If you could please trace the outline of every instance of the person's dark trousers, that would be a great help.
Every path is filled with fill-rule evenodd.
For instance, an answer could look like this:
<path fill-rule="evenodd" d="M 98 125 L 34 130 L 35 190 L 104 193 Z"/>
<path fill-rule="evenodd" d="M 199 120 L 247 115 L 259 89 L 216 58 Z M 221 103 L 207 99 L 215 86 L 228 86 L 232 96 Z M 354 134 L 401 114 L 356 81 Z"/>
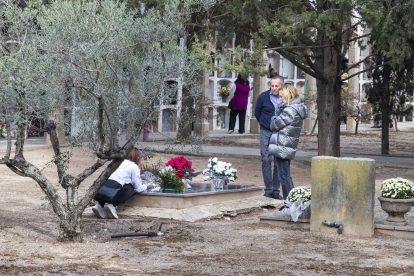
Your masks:
<path fill-rule="evenodd" d="M 237 115 L 239 115 L 239 133 L 245 133 L 245 126 L 246 110 L 243 110 L 231 109 L 230 114 L 229 130 L 234 130 L 235 125 L 236 121 Z"/>
<path fill-rule="evenodd" d="M 286 159 L 283 159 L 276 157 L 276 162 L 278 174 L 282 187 L 283 195 L 283 199 L 286 200 L 288 195 L 290 192 L 294 187 L 292 179 L 290 173 L 290 160 Z"/>
<path fill-rule="evenodd" d="M 121 184 L 116 181 L 112 180 L 107 180 L 103 185 L 109 188 L 119 189 L 119 190 L 114 197 L 112 201 L 113 202 L 106 202 L 100 201 L 96 199 L 103 208 L 105 204 L 105 203 L 109 203 L 114 205 L 112 206 L 116 206 L 122 203 L 123 203 L 135 193 L 135 192 L 134 188 L 132 184 L 126 184 L 122 186 Z"/>
<path fill-rule="evenodd" d="M 272 193 L 276 195 L 280 195 L 280 181 L 278 176 L 278 172 L 276 162 L 276 157 L 269 156 L 267 148 L 268 148 L 269 140 L 273 132 L 269 130 L 260 130 L 260 150 L 262 162 L 262 173 L 265 186 L 265 194 L 270 194 Z M 272 171 L 272 159 L 274 159 L 273 170 L 273 174 Z"/>

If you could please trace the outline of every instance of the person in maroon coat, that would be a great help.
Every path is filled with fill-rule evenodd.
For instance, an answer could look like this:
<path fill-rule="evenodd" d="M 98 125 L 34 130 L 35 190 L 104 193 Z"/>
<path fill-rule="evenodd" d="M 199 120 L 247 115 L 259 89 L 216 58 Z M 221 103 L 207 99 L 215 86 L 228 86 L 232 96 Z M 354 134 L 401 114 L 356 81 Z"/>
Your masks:
<path fill-rule="evenodd" d="M 233 102 L 233 107 L 230 112 L 230 116 L 229 129 L 228 133 L 233 133 L 236 121 L 237 115 L 239 115 L 239 133 L 242 134 L 245 132 L 245 121 L 249 95 L 250 91 L 249 81 L 242 78 L 240 74 L 239 74 L 237 79 L 230 92 L 230 95 L 234 93 Z"/>

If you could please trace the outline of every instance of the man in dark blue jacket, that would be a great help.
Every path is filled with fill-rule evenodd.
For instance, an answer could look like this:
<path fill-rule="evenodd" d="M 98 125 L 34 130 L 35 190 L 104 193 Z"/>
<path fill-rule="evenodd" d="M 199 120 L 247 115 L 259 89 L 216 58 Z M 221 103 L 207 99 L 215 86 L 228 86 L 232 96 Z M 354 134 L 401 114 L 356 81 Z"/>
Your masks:
<path fill-rule="evenodd" d="M 272 175 L 272 157 L 268 155 L 268 150 L 267 150 L 270 138 L 273 133 L 270 129 L 270 120 L 275 114 L 275 107 L 282 102 L 279 98 L 279 90 L 284 86 L 284 79 L 280 76 L 276 76 L 271 79 L 271 89 L 260 94 L 257 100 L 255 108 L 255 116 L 260 125 L 260 149 L 262 161 L 262 171 L 265 187 L 265 192 L 264 196 L 276 199 L 282 199 L 280 192 L 280 183 L 277 172 L 276 163 L 274 159 L 273 171 Z"/>

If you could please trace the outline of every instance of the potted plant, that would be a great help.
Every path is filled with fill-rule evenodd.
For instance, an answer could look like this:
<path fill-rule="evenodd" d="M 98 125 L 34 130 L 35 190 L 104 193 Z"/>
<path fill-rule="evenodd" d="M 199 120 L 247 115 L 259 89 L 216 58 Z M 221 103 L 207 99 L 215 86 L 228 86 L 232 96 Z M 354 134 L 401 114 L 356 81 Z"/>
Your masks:
<path fill-rule="evenodd" d="M 311 210 L 311 187 L 305 186 L 300 186 L 292 189 L 287 197 L 287 204 L 285 204 L 289 207 L 290 215 L 295 223 L 299 217 L 304 218 L 310 218 Z"/>
<path fill-rule="evenodd" d="M 273 78 L 271 77 L 277 76 L 279 75 L 277 71 L 273 68 L 272 69 L 271 64 L 269 64 L 269 68 L 268 71 L 269 71 L 267 76 L 269 77 L 267 78 Z"/>
<path fill-rule="evenodd" d="M 384 223 L 388 225 L 406 225 L 407 223 L 404 217 L 405 214 L 410 211 L 414 202 L 414 189 L 413 182 L 406 179 L 398 178 L 390 179 L 384 181 L 381 186 L 381 196 L 378 198 L 381 204 L 381 208 L 388 214 L 388 217 Z"/>
<path fill-rule="evenodd" d="M 217 157 L 213 158 L 208 159 L 208 168 L 203 171 L 204 176 L 205 174 L 205 179 L 203 180 L 208 180 L 213 179 L 213 184 L 215 189 L 223 189 L 223 187 L 227 182 L 225 181 L 233 181 L 238 178 L 237 171 L 238 170 L 231 168 L 231 163 L 227 163 L 222 161 L 219 161 Z"/>
<path fill-rule="evenodd" d="M 225 87 L 221 87 L 220 91 L 220 95 L 222 99 L 222 102 L 226 102 L 226 101 L 230 94 L 230 92 L 229 88 Z"/>
<path fill-rule="evenodd" d="M 161 170 L 157 173 L 158 179 L 157 181 L 160 185 L 161 191 L 164 193 L 180 193 L 184 192 L 185 188 L 186 187 L 184 182 L 183 181 L 183 173 L 179 172 L 174 172 L 174 169 L 170 166 L 168 166 Z"/>
<path fill-rule="evenodd" d="M 184 175 L 188 175 L 194 172 L 195 172 L 193 168 L 192 170 L 192 162 L 188 160 L 183 156 L 179 156 L 181 157 L 170 158 L 172 159 L 165 163 L 166 166 L 170 166 L 173 168 L 174 172 L 181 173 Z"/>

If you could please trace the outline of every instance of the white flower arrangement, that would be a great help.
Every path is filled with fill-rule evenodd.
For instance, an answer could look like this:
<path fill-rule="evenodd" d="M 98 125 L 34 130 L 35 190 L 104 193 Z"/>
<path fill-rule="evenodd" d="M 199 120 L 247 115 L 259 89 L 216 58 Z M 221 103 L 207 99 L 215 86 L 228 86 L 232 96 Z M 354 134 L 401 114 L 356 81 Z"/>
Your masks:
<path fill-rule="evenodd" d="M 173 170 L 174 170 L 172 166 L 166 166 L 165 168 L 160 170 L 161 175 L 162 174 L 166 174 L 167 172 L 167 174 L 173 172 Z"/>
<path fill-rule="evenodd" d="M 238 178 L 237 171 L 238 170 L 231 168 L 232 164 L 221 161 L 219 161 L 217 157 L 213 158 L 208 159 L 208 168 L 203 171 L 204 175 L 208 174 L 212 174 L 216 176 L 225 176 L 229 178 L 229 180 L 233 181 Z"/>
<path fill-rule="evenodd" d="M 311 200 L 311 187 L 305 187 L 299 186 L 301 187 L 296 187 L 291 190 L 287 198 L 288 201 L 292 203 L 298 201 L 302 201 L 303 204 L 310 200 Z"/>
<path fill-rule="evenodd" d="M 400 199 L 406 199 L 412 197 L 414 197 L 414 189 L 413 182 L 409 180 L 401 178 L 397 178 L 389 179 L 384 181 L 381 186 L 381 197 Z"/>

